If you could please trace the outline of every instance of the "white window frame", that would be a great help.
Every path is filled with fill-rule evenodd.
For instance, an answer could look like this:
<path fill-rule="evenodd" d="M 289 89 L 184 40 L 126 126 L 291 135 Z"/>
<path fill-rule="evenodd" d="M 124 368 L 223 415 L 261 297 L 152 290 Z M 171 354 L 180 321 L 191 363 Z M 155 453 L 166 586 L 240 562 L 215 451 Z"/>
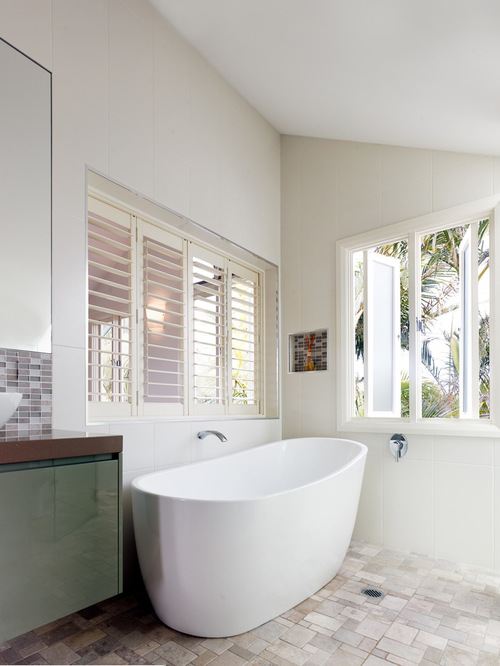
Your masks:
<path fill-rule="evenodd" d="M 125 220 L 128 229 L 132 231 L 134 237 L 132 295 L 132 334 L 131 339 L 134 383 L 131 403 L 107 402 L 87 400 L 87 414 L 89 422 L 121 420 L 131 418 L 149 418 L 157 420 L 166 418 L 199 417 L 223 418 L 228 417 L 261 418 L 266 416 L 264 361 L 264 330 L 273 322 L 266 323 L 264 303 L 265 271 L 226 254 L 186 235 L 169 228 L 163 223 L 120 205 L 94 191 L 88 191 L 92 201 L 92 210 L 99 209 L 103 217 L 117 214 L 115 222 L 121 223 Z M 143 332 L 146 325 L 143 279 L 143 262 L 140 250 L 145 236 L 164 243 L 183 248 L 184 256 L 184 301 L 185 305 L 184 322 L 184 389 L 183 404 L 154 403 L 145 401 L 143 376 L 145 348 L 143 342 Z M 224 388 L 225 399 L 223 404 L 196 404 L 193 394 L 193 315 L 191 259 L 194 251 L 199 258 L 222 263 L 225 275 L 226 340 L 223 357 L 225 382 Z M 232 396 L 231 335 L 231 295 L 233 270 L 239 275 L 256 281 L 260 293 L 257 314 L 258 323 L 257 346 L 255 369 L 260 385 L 259 398 L 256 404 L 233 404 Z M 86 351 L 91 364 L 99 352 L 91 348 Z M 87 383 L 91 385 L 93 380 L 92 369 L 89 363 Z"/>
<path fill-rule="evenodd" d="M 381 432 L 391 434 L 395 432 L 474 436 L 498 436 L 500 432 L 500 368 L 495 367 L 499 362 L 500 342 L 498 338 L 499 327 L 495 320 L 500 316 L 500 284 L 497 288 L 500 275 L 499 267 L 500 255 L 500 194 L 479 200 L 337 241 L 336 255 L 337 267 L 337 422 L 339 432 Z M 354 417 L 354 365 L 352 361 L 355 355 L 353 330 L 354 314 L 354 278 L 352 270 L 352 255 L 357 252 L 405 239 L 415 248 L 414 262 L 419 265 L 418 237 L 423 234 L 463 225 L 488 218 L 490 223 L 490 420 L 468 418 L 452 419 L 423 419 L 419 417 L 419 406 L 416 402 L 420 392 L 420 363 L 416 363 L 419 336 L 416 325 L 410 328 L 410 372 L 411 418 Z M 416 322 L 420 299 L 415 280 L 409 285 L 413 296 L 410 300 L 410 321 Z M 415 274 L 416 265 L 409 265 L 409 274 Z M 472 247 L 477 248 L 477 239 Z"/>

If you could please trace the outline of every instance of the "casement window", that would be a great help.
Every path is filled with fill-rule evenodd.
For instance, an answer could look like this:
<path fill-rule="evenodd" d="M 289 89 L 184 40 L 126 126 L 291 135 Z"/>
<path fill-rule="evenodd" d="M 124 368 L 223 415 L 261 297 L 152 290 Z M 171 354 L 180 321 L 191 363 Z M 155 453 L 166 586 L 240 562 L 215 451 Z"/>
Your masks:
<path fill-rule="evenodd" d="M 338 363 L 339 425 L 340 429 L 386 431 L 391 428 L 404 428 L 409 432 L 437 431 L 489 433 L 498 426 L 498 395 L 494 361 L 498 356 L 495 335 L 495 312 L 499 312 L 499 290 L 494 290 L 499 239 L 495 231 L 495 222 L 499 217 L 496 200 L 490 199 L 409 221 L 338 242 L 338 297 L 339 347 Z"/>
<path fill-rule="evenodd" d="M 135 416 L 152 417 L 173 417 L 185 415 L 258 415 L 263 413 L 261 340 L 262 336 L 262 273 L 232 258 L 172 231 L 153 220 L 149 220 L 93 196 L 89 196 L 88 225 L 88 394 L 90 418 Z"/>

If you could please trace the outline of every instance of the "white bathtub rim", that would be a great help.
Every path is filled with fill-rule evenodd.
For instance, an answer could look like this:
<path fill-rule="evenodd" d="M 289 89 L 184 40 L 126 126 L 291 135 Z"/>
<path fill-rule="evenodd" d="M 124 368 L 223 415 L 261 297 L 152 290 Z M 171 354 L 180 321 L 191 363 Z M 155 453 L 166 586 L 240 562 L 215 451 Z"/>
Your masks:
<path fill-rule="evenodd" d="M 330 437 L 302 437 L 298 438 L 290 438 L 283 440 L 279 440 L 237 451 L 213 458 L 166 467 L 160 470 L 139 475 L 132 480 L 132 489 L 150 496 L 158 497 L 178 502 L 189 502 L 213 504 L 234 504 L 255 502 L 296 492 L 302 489 L 312 487 L 335 477 L 344 472 L 367 456 L 368 447 L 361 442 L 349 439 Z M 235 456 L 244 456 L 257 449 L 266 448 L 291 441 L 299 441 L 302 440 L 323 440 L 340 441 L 355 444 L 360 450 L 352 459 L 334 471 L 319 477 L 313 481 L 295 486 L 288 489 L 252 497 L 232 498 L 212 498 L 182 497 L 159 493 L 142 487 L 141 483 L 144 479 L 163 474 L 171 470 L 175 470 L 214 464 L 222 459 L 226 460 Z"/>

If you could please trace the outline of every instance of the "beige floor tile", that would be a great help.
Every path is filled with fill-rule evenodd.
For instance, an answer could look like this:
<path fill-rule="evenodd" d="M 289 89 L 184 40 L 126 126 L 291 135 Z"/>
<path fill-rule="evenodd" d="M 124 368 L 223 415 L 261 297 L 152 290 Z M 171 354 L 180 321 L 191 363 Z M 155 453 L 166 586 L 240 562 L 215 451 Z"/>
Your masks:
<path fill-rule="evenodd" d="M 201 646 L 219 655 L 229 649 L 233 644 L 232 640 L 221 638 L 213 638 L 211 639 L 206 639 L 201 642 Z"/>
<path fill-rule="evenodd" d="M 174 666 L 185 666 L 196 659 L 198 655 L 176 643 L 175 641 L 170 641 L 155 650 L 159 657 L 165 658 L 170 663 Z"/>
<path fill-rule="evenodd" d="M 300 648 L 304 647 L 316 634 L 311 630 L 306 628 L 299 625 L 295 625 L 290 628 L 282 634 L 280 638 L 284 641 L 296 646 Z"/>
<path fill-rule="evenodd" d="M 250 632 L 257 637 L 267 641 L 271 642 L 277 639 L 286 631 L 286 627 L 285 627 L 274 621 L 271 621 L 254 629 Z"/>
<path fill-rule="evenodd" d="M 378 642 L 378 648 L 396 656 L 405 658 L 407 660 L 411 663 L 419 663 L 424 656 L 424 650 L 413 647 L 385 637 Z"/>
<path fill-rule="evenodd" d="M 396 622 L 394 622 L 385 633 L 386 637 L 406 644 L 411 645 L 415 638 L 418 633 L 418 630 L 412 627 Z"/>
<path fill-rule="evenodd" d="M 229 651 L 225 651 L 219 655 L 211 662 L 212 666 L 242 666 L 247 663 L 247 660 L 234 653 Z"/>
<path fill-rule="evenodd" d="M 278 639 L 270 645 L 267 651 L 289 661 L 297 666 L 301 666 L 306 663 L 310 657 L 310 654 L 303 650 L 280 639 Z"/>
<path fill-rule="evenodd" d="M 362 635 L 373 639 L 378 640 L 383 637 L 390 625 L 368 617 L 360 623 L 357 629 L 357 632 Z"/>
<path fill-rule="evenodd" d="M 380 659 L 379 657 L 372 655 L 371 655 L 364 661 L 364 666 L 387 666 L 388 662 L 384 659 Z"/>
<path fill-rule="evenodd" d="M 80 656 L 73 650 L 63 643 L 57 643 L 44 649 L 38 654 L 49 664 L 57 665 L 60 664 L 72 664 L 79 660 Z"/>
<path fill-rule="evenodd" d="M 448 663 L 454 666 L 475 666 L 477 662 L 477 656 L 464 651 L 452 646 L 447 646 L 443 653 L 443 661 L 446 665 Z"/>
<path fill-rule="evenodd" d="M 216 654 L 208 650 L 206 650 L 190 663 L 196 666 L 205 666 L 216 658 Z"/>
<path fill-rule="evenodd" d="M 420 630 L 417 635 L 415 641 L 421 644 L 439 649 L 441 650 L 445 648 L 447 644 L 447 639 L 443 637 L 430 633 L 426 631 Z"/>

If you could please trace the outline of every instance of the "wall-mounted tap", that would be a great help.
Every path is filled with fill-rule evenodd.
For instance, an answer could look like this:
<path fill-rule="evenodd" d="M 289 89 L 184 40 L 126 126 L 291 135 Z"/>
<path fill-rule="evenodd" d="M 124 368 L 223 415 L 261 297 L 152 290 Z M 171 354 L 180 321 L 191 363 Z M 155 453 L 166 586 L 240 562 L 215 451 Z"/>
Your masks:
<path fill-rule="evenodd" d="M 219 438 L 220 442 L 225 442 L 228 440 L 227 439 L 221 432 L 213 430 L 205 430 L 198 432 L 197 436 L 199 439 L 203 439 L 209 435 L 214 435 Z"/>
<path fill-rule="evenodd" d="M 395 462 L 399 462 L 402 456 L 406 454 L 408 447 L 407 440 L 405 436 L 401 434 L 394 434 L 391 439 L 389 443 L 389 448 L 391 453 L 395 458 Z"/>

